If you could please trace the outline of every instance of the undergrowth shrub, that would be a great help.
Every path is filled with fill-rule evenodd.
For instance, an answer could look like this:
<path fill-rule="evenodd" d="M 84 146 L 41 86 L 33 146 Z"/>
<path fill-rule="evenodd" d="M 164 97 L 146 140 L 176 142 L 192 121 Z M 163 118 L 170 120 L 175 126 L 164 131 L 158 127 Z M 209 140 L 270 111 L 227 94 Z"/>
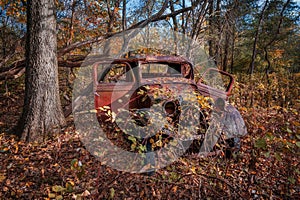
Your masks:
<path fill-rule="evenodd" d="M 267 76 L 262 74 L 254 74 L 252 77 L 248 75 L 243 74 L 239 74 L 235 76 L 236 81 L 235 82 L 232 96 L 230 97 L 231 101 L 235 103 L 238 107 L 259 107 L 266 108 L 275 107 L 279 106 L 283 108 L 293 108 L 299 110 L 300 104 L 300 99 L 299 101 L 300 93 L 300 75 L 298 74 L 276 73 L 272 73 Z"/>

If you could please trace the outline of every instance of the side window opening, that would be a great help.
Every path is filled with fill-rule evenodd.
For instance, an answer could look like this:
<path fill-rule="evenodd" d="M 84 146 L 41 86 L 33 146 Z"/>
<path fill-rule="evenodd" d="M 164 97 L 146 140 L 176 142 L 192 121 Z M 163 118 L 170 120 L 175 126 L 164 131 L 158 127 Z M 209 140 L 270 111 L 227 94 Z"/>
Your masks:
<path fill-rule="evenodd" d="M 101 82 L 108 83 L 117 83 L 133 82 L 133 76 L 131 68 L 126 64 L 122 64 L 113 64 L 112 65 L 106 73 L 102 80 L 100 80 Z"/>

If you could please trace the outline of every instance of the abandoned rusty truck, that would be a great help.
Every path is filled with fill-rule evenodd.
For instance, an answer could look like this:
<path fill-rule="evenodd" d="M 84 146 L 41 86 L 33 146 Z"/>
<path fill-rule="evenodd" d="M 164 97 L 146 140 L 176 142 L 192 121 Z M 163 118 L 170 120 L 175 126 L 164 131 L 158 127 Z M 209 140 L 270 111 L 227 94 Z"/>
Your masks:
<path fill-rule="evenodd" d="M 93 67 L 94 73 L 94 93 L 95 107 L 97 111 L 98 120 L 105 130 L 110 134 L 115 133 L 109 138 L 120 137 L 125 138 L 124 141 L 129 139 L 129 151 L 137 151 L 141 152 L 158 150 L 166 145 L 169 145 L 175 137 L 183 142 L 190 141 L 186 151 L 194 153 L 198 151 L 206 152 L 220 151 L 222 144 L 226 150 L 239 148 L 239 138 L 246 134 L 246 128 L 243 120 L 240 114 L 228 101 L 234 82 L 233 76 L 226 72 L 212 68 L 208 68 L 201 74 L 195 68 L 191 62 L 184 58 L 179 56 L 141 56 L 139 57 L 114 59 L 95 63 Z"/>

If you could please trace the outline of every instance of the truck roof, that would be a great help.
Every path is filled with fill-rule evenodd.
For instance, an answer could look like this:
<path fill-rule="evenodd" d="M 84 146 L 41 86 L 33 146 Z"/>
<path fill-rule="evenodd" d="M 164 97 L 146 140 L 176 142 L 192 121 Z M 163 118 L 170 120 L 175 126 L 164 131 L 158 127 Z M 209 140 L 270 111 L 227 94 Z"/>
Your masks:
<path fill-rule="evenodd" d="M 154 56 L 150 55 L 152 56 L 147 56 L 131 57 L 127 58 L 109 59 L 109 60 L 113 62 L 135 62 L 139 61 L 146 62 L 157 62 L 174 63 L 179 63 L 177 64 L 183 63 L 187 63 L 193 66 L 191 62 L 187 59 L 183 57 L 179 56 L 171 55 L 173 56 Z"/>

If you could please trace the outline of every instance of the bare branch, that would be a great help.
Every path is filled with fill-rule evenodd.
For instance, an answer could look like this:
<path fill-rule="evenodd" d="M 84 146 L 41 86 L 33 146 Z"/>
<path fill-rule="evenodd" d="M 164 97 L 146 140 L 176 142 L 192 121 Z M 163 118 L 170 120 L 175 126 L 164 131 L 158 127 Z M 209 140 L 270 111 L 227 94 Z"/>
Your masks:
<path fill-rule="evenodd" d="M 149 24 L 149 23 L 167 19 L 168 18 L 179 15 L 179 14 L 192 10 L 195 6 L 199 4 L 200 1 L 199 0 L 195 2 L 192 6 L 181 9 L 170 13 L 165 15 L 162 15 L 163 13 L 166 9 L 168 5 L 168 0 L 163 4 L 163 6 L 159 12 L 153 15 L 148 19 L 147 20 L 143 20 L 131 26 L 127 29 L 125 31 L 128 30 L 130 30 L 136 28 L 140 28 L 144 27 Z M 65 54 L 77 48 L 94 43 L 100 42 L 104 40 L 122 32 L 124 32 L 122 31 L 118 31 L 120 32 L 111 33 L 89 40 L 88 40 L 81 42 L 77 42 L 70 45 L 66 47 L 59 50 L 58 53 L 58 57 L 60 57 Z"/>
<path fill-rule="evenodd" d="M 185 12 L 187 12 L 191 10 L 201 2 L 200 0 L 195 1 L 192 5 L 192 6 L 180 9 L 175 11 L 168 14 L 163 15 L 163 14 L 167 8 L 170 0 L 166 0 L 162 6 L 162 8 L 155 14 L 151 16 L 147 19 L 139 22 L 126 29 L 125 31 L 137 28 L 142 28 L 148 25 L 149 23 L 167 19 L 167 18 L 174 17 Z M 103 36 L 100 36 L 95 38 L 80 42 L 76 42 L 58 50 L 57 54 L 58 58 L 60 58 L 67 53 L 71 52 L 73 50 L 84 46 L 103 41 L 104 40 L 122 32 L 124 31 L 120 31 L 113 33 L 109 33 Z M 9 79 L 13 79 L 19 77 L 21 72 L 25 66 L 25 59 L 22 59 L 5 68 L 1 70 L 0 76 L 0 80 Z M 68 67 L 72 68 L 81 66 L 82 62 L 85 58 L 86 57 L 81 58 L 75 62 L 68 60 L 64 60 L 60 59 L 58 60 L 60 68 L 61 67 Z M 5 64 L 9 59 L 2 63 L 2 61 L 0 66 L 1 66 Z"/>

